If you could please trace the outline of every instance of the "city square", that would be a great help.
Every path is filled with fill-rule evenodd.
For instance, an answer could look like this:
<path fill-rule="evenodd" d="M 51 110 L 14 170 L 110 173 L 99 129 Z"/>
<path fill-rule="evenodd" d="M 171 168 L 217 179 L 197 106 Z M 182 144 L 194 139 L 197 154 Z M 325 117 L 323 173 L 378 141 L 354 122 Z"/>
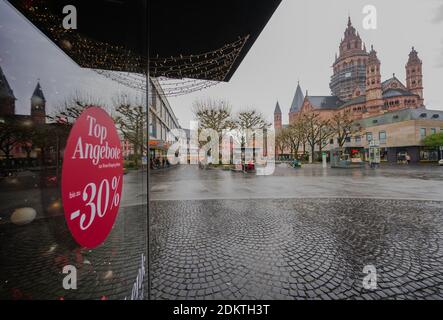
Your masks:
<path fill-rule="evenodd" d="M 277 166 L 275 175 L 265 177 L 219 170 L 200 170 L 196 167 L 184 166 L 152 174 L 151 200 L 150 204 L 152 236 L 152 296 L 157 299 L 441 299 L 443 274 L 442 238 L 443 226 L 442 212 L 443 208 L 442 168 L 425 166 L 403 167 L 387 166 L 380 169 L 324 169 L 318 164 L 295 170 L 283 164 Z M 377 270 L 377 290 L 365 290 L 362 284 L 364 276 L 363 268 L 367 265 L 374 265 Z"/>
<path fill-rule="evenodd" d="M 296 300 L 443 300 L 443 96 L 441 92 L 443 47 L 443 2 L 420 3 L 415 0 L 375 1 L 269 0 L 193 0 L 187 1 L 165 0 L 0 0 L 0 300 L 162 300 L 156 305 L 165 315 L 211 318 L 216 305 L 227 317 L 265 309 L 266 315 L 277 312 L 274 303 L 282 299 L 293 311 Z"/>

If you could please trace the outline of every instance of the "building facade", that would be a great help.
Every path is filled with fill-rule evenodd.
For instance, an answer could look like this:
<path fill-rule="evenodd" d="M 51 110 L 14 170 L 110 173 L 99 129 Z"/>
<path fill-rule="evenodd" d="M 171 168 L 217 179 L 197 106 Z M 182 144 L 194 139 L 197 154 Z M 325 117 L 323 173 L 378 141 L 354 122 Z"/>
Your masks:
<path fill-rule="evenodd" d="M 389 79 L 382 81 L 381 76 L 381 63 L 373 46 L 367 51 L 366 46 L 349 18 L 348 23 L 332 66 L 333 72 L 330 82 L 331 95 L 322 96 L 311 96 L 308 92 L 304 95 L 299 83 L 296 88 L 294 97 L 289 112 L 289 125 L 294 123 L 300 115 L 306 112 L 317 112 L 323 120 L 331 119 L 336 113 L 348 114 L 355 123 L 361 130 L 349 139 L 344 146 L 352 157 L 365 159 L 370 141 L 379 142 L 382 149 L 382 159 L 386 161 L 395 162 L 406 154 L 410 155 L 412 162 L 427 161 L 436 161 L 440 156 L 438 150 L 429 150 L 422 146 L 422 140 L 426 135 L 439 132 L 443 126 L 442 112 L 438 111 L 428 110 L 424 106 L 422 62 L 413 46 L 405 64 L 406 78 L 404 83 L 397 78 L 395 74 Z M 278 101 L 274 111 L 274 127 L 277 131 L 288 126 L 282 123 L 282 110 Z M 333 138 L 325 146 L 323 151 L 328 151 L 338 147 L 337 139 Z M 290 150 L 280 150 L 279 154 L 288 157 Z"/>
<path fill-rule="evenodd" d="M 297 86 L 296 91 L 289 113 L 289 124 L 293 123 L 300 112 L 316 110 L 323 118 L 329 118 L 337 112 L 347 112 L 355 119 L 360 119 L 393 111 L 412 108 L 419 108 L 424 107 L 422 62 L 416 50 L 412 48 L 405 66 L 406 72 L 405 85 L 394 75 L 385 81 L 381 80 L 381 63 L 373 46 L 368 52 L 359 34 L 353 26 L 350 17 L 339 47 L 339 51 L 332 66 L 333 72 L 330 82 L 331 95 L 322 96 L 310 96 L 307 91 L 304 96 L 299 83 Z M 281 106 L 274 111 L 275 128 L 283 127 L 280 122 L 281 116 Z"/>
<path fill-rule="evenodd" d="M 149 122 L 149 127 L 148 131 L 149 135 L 149 155 L 150 159 L 166 159 L 167 151 L 168 149 L 175 140 L 175 135 L 171 134 L 171 130 L 178 129 L 182 129 L 172 109 L 157 79 L 151 78 L 150 80 L 148 98 Z"/>
<path fill-rule="evenodd" d="M 29 128 L 33 128 L 46 125 L 46 100 L 40 83 L 38 81 L 30 100 L 30 113 L 27 115 L 17 114 L 15 105 L 16 97 L 0 65 L 0 121 L 2 133 L 0 139 L 0 159 L 6 160 L 13 159 L 33 158 L 37 158 L 38 149 L 29 142 L 27 142 L 25 136 L 16 133 L 17 129 L 23 129 L 19 132 L 24 132 Z"/>
<path fill-rule="evenodd" d="M 441 152 L 437 149 L 424 147 L 422 142 L 425 137 L 433 134 L 443 132 L 443 111 L 429 110 L 425 108 L 420 108 L 416 109 L 404 109 L 362 119 L 356 122 L 360 129 L 358 133 L 348 139 L 344 146 L 349 154 L 354 157 L 367 158 L 369 144 L 373 141 L 381 147 L 381 160 L 386 162 L 395 163 L 403 160 L 405 155 L 409 155 L 412 163 L 432 161 L 438 161 L 441 157 Z M 333 141 L 330 145 L 331 149 L 338 147 L 337 141 Z"/>

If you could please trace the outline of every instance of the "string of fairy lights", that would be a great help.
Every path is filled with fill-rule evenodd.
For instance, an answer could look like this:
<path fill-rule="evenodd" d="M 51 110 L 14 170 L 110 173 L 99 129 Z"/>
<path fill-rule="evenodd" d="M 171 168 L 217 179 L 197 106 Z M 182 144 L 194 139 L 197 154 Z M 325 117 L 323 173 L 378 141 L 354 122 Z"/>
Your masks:
<path fill-rule="evenodd" d="M 159 95 L 170 97 L 174 97 L 191 93 L 209 88 L 218 84 L 219 82 L 215 81 L 190 79 L 176 80 L 170 79 L 163 77 L 159 77 L 157 80 L 162 88 L 162 92 L 159 92 Z M 94 69 L 95 72 L 122 85 L 141 92 L 145 93 L 147 89 L 146 84 L 146 76 L 143 74 L 138 74 L 122 72 Z"/>
<path fill-rule="evenodd" d="M 157 78 L 163 90 L 162 94 L 168 97 L 179 96 L 206 89 L 215 85 L 226 78 L 249 38 L 249 35 L 239 38 L 235 41 L 213 51 L 188 55 L 180 55 L 176 57 L 153 57 L 147 58 L 132 52 L 124 47 L 112 45 L 108 43 L 92 40 L 81 35 L 74 30 L 66 29 L 62 27 L 60 18 L 50 13 L 49 9 L 43 4 L 39 5 L 39 1 L 25 2 L 24 9 L 28 18 L 34 23 L 45 29 L 44 31 L 67 52 L 77 60 L 83 67 L 92 69 L 97 73 L 120 84 L 133 89 L 146 92 L 146 69 L 148 65 L 149 76 Z"/>

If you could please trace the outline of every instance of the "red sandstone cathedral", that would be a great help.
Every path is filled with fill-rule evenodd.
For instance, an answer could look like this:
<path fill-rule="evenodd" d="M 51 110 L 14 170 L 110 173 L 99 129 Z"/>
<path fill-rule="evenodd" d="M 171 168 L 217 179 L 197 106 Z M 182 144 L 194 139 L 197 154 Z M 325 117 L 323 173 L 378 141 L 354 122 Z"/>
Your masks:
<path fill-rule="evenodd" d="M 347 27 L 339 48 L 339 53 L 333 64 L 333 73 L 330 83 L 332 95 L 326 96 L 304 96 L 299 83 L 297 86 L 295 95 L 289 113 L 289 124 L 293 123 L 300 112 L 312 110 L 318 111 L 322 118 L 328 118 L 337 112 L 348 112 L 355 120 L 400 109 L 423 107 L 424 102 L 423 95 L 423 86 L 422 63 L 414 47 L 409 54 L 409 58 L 406 64 L 406 86 L 394 76 L 382 83 L 381 78 L 381 63 L 377 56 L 377 53 L 371 45 L 371 52 L 367 52 L 366 47 L 349 18 Z M 278 101 L 274 113 L 274 126 L 276 130 L 282 128 L 282 113 Z"/>
<path fill-rule="evenodd" d="M 38 81 L 33 94 L 31 98 L 31 104 L 30 115 L 20 115 L 16 113 L 15 103 L 16 99 L 13 92 L 0 65 L 0 120 L 4 122 L 10 119 L 14 119 L 31 120 L 35 124 L 42 125 L 46 123 L 46 100 L 39 82 Z"/>

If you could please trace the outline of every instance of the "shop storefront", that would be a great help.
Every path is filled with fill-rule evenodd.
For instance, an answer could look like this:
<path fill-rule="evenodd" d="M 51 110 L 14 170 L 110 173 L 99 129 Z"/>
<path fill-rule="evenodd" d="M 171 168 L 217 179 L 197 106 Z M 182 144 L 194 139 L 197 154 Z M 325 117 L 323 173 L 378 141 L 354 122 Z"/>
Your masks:
<path fill-rule="evenodd" d="M 169 145 L 175 141 L 168 133 L 180 127 L 166 98 L 203 89 L 207 81 L 229 81 L 281 1 L 255 2 L 253 7 L 236 2 L 208 4 L 205 0 L 193 3 L 177 1 L 173 6 L 163 1 L 130 0 L 112 1 L 103 0 L 89 1 L 45 0 L 9 0 L 0 2 L 0 284 L 0 299 L 129 299 L 148 299 L 150 291 L 148 182 L 150 177 L 149 159 L 164 159 Z M 184 11 L 194 12 L 192 5 L 200 11 L 199 19 L 188 19 L 186 24 L 181 23 Z M 163 89 L 158 80 L 163 77 L 173 81 Z M 148 28 L 148 20 L 156 28 Z M 251 14 L 246 24 L 245 14 Z M 184 78 L 193 80 L 181 82 Z"/>
<path fill-rule="evenodd" d="M 145 272 L 147 255 L 147 208 L 145 172 L 139 167 L 144 150 L 133 150 L 134 141 L 147 141 L 143 131 L 136 135 L 125 124 L 140 105 L 136 101 L 142 101 L 145 94 L 119 84 L 93 71 L 79 67 L 7 2 L 1 1 L 0 7 L 0 173 L 0 299 L 144 299 L 147 294 L 147 276 Z M 89 37 L 85 42 L 91 47 L 100 43 Z M 41 13 L 37 7 L 30 12 L 38 18 Z M 131 161 L 139 162 L 137 166 L 125 167 Z M 80 41 L 82 35 L 76 35 L 72 37 Z M 142 105 L 143 110 L 146 114 L 146 105 Z M 136 153 L 137 159 L 130 158 Z"/>
<path fill-rule="evenodd" d="M 349 155 L 349 160 L 353 163 L 360 163 L 364 161 L 365 161 L 366 157 L 365 156 L 365 148 L 353 147 L 351 148 L 345 148 L 345 153 Z"/>
<path fill-rule="evenodd" d="M 427 162 L 437 162 L 439 159 L 440 161 L 440 152 L 438 148 L 433 148 L 421 147 L 420 150 L 420 161 Z"/>

